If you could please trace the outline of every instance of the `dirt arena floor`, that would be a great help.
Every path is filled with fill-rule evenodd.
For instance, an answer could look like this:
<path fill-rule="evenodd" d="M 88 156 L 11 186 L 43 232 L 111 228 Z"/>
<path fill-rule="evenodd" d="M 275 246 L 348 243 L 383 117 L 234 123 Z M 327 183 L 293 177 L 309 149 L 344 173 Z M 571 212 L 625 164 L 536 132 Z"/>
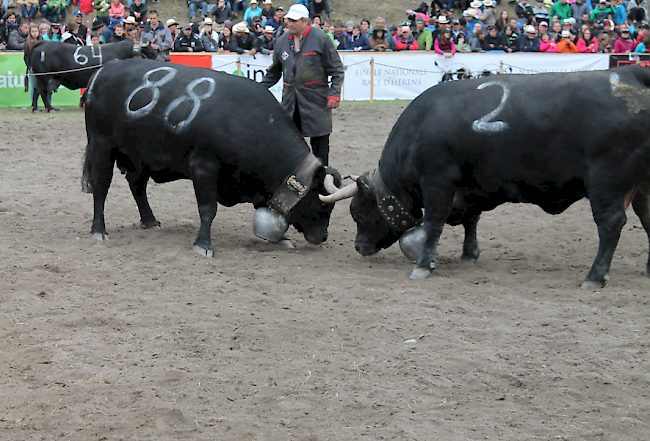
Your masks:
<path fill-rule="evenodd" d="M 579 290 L 597 249 L 596 231 L 587 202 L 581 201 L 560 216 L 549 216 L 533 205 L 507 205 L 484 215 L 478 229 L 482 256 L 477 264 L 460 265 L 463 229 L 447 227 L 441 241 L 439 263 L 429 280 L 410 281 L 411 266 L 397 246 L 366 259 L 352 248 L 356 227 L 349 214 L 349 201 L 336 204 L 327 244 L 311 247 L 293 228 L 288 233 L 296 247 L 290 251 L 267 244 L 253 236 L 251 206 L 220 207 L 213 228 L 215 259 L 202 258 L 191 249 L 200 222 L 190 181 L 149 186 L 150 201 L 163 229 L 140 230 L 137 209 L 123 177 L 116 173 L 106 207 L 109 241 L 103 244 L 91 238 L 92 196 L 79 190 L 85 135 L 83 113 L 77 109 L 32 115 L 28 109 L 0 110 L 0 439 L 5 440 L 519 440 L 647 440 L 650 435 L 650 280 L 643 276 L 649 241 L 632 209 L 612 265 L 609 286 L 595 293 Z M 336 112 L 331 163 L 343 173 L 358 173 L 375 168 L 385 139 L 404 106 L 346 106 Z"/>

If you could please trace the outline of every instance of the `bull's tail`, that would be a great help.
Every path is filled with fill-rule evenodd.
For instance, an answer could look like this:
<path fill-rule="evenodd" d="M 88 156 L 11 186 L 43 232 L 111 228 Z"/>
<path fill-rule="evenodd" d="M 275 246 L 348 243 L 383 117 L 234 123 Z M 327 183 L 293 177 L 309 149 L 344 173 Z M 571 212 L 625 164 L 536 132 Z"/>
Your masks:
<path fill-rule="evenodd" d="M 81 182 L 81 187 L 83 192 L 89 193 L 93 193 L 93 189 L 92 185 L 93 179 L 93 170 L 92 163 L 89 158 L 88 148 L 87 146 L 86 152 L 84 156 L 84 162 L 82 175 Z"/>

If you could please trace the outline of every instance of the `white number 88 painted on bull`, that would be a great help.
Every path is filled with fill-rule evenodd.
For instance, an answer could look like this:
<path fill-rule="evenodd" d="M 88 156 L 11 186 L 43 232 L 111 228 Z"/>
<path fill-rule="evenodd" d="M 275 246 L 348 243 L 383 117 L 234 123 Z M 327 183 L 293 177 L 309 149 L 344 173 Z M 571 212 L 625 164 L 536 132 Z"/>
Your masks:
<path fill-rule="evenodd" d="M 187 95 L 179 97 L 170 103 L 165 112 L 165 121 L 175 134 L 181 133 L 185 128 L 196 116 L 201 106 L 201 100 L 205 99 L 211 96 L 215 89 L 215 82 L 212 78 L 206 77 L 202 77 L 194 80 L 189 83 L 186 88 Z M 193 101 L 193 106 L 191 111 L 186 119 L 182 120 L 175 125 L 172 124 L 169 120 L 170 113 L 185 101 Z M 194 91 L 197 85 L 204 82 L 208 82 L 208 91 L 198 96 Z"/>
<path fill-rule="evenodd" d="M 160 95 L 160 91 L 159 86 L 165 85 L 175 77 L 177 70 L 170 67 L 161 67 L 147 71 L 143 77 L 143 84 L 133 90 L 127 99 L 126 104 L 126 115 L 135 118 L 141 118 L 150 113 L 157 103 Z M 135 95 L 140 91 L 147 89 L 151 89 L 153 94 L 152 98 L 148 104 L 135 110 L 130 110 L 130 105 Z M 162 78 L 156 81 L 152 82 L 149 79 L 152 74 L 159 71 L 163 71 L 167 72 Z"/>

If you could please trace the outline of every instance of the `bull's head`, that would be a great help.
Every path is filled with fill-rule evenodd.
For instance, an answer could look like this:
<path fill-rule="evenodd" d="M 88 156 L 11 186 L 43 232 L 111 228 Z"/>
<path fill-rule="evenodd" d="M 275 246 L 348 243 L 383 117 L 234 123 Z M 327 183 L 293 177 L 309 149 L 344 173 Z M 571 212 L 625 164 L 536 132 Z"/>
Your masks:
<path fill-rule="evenodd" d="M 370 178 L 369 173 L 366 173 L 356 179 L 356 183 L 351 184 L 343 188 L 334 188 L 328 184 L 329 196 L 321 197 L 321 201 L 332 203 L 342 199 L 351 198 L 350 211 L 353 218 L 357 225 L 357 233 L 355 241 L 355 248 L 362 256 L 368 256 L 376 253 L 382 249 L 388 248 L 398 240 L 403 233 L 392 229 L 380 213 L 377 203 L 376 190 L 374 184 Z"/>
<path fill-rule="evenodd" d="M 158 55 L 154 49 L 150 47 L 150 41 L 142 41 L 144 42 L 134 44 L 133 51 L 134 57 L 139 57 L 149 59 L 155 59 Z"/>
<path fill-rule="evenodd" d="M 292 210 L 289 217 L 289 221 L 297 230 L 303 234 L 305 238 L 309 243 L 317 245 L 326 241 L 328 236 L 328 229 L 331 213 L 334 207 L 334 202 L 323 202 L 319 197 L 330 194 L 325 185 L 326 180 L 329 185 L 341 185 L 341 177 L 337 170 L 330 167 L 320 167 L 316 173 L 313 184 L 308 192 Z"/>

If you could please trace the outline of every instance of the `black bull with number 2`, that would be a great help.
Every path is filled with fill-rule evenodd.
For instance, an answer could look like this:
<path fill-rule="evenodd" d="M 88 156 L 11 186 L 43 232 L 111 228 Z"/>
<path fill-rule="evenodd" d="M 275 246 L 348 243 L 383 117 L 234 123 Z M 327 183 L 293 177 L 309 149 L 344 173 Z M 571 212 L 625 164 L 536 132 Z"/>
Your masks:
<path fill-rule="evenodd" d="M 330 202 L 353 196 L 349 210 L 357 224 L 356 249 L 363 255 L 371 255 L 402 238 L 423 237 L 411 278 L 427 278 L 436 259 L 438 242 L 445 223 L 464 226 L 465 236 L 461 259 L 473 261 L 478 258 L 477 224 L 481 213 L 507 202 L 535 203 L 548 213 L 558 214 L 583 197 L 589 198 L 599 237 L 599 246 L 595 259 L 582 287 L 592 289 L 604 286 L 626 216 L 625 211 L 630 201 L 646 232 L 650 231 L 650 70 L 634 66 L 602 71 L 529 75 L 507 75 L 439 84 L 424 92 L 407 107 L 393 128 L 375 171 L 363 175 L 353 184 L 323 199 Z M 650 277 L 650 258 L 644 271 Z M 407 230 L 421 223 L 421 230 Z"/>
<path fill-rule="evenodd" d="M 93 193 L 94 215 L 91 232 L 99 240 L 107 239 L 104 217 L 104 207 L 115 164 L 125 175 L 138 207 L 143 227 L 160 226 L 148 203 L 146 189 L 149 177 L 158 183 L 191 178 L 194 188 L 201 222 L 194 249 L 202 255 L 212 256 L 211 225 L 217 211 L 217 203 L 227 206 L 248 202 L 260 207 L 267 205 L 278 210 L 312 245 L 325 242 L 333 204 L 320 202 L 318 195 L 327 194 L 324 183 L 327 171 L 313 155 L 291 119 L 267 89 L 251 80 L 211 70 L 146 60 L 135 59 L 107 63 L 93 78 L 87 92 L 86 117 L 87 143 L 81 187 Z M 329 168 L 335 181 L 340 183 L 340 174 Z"/>

